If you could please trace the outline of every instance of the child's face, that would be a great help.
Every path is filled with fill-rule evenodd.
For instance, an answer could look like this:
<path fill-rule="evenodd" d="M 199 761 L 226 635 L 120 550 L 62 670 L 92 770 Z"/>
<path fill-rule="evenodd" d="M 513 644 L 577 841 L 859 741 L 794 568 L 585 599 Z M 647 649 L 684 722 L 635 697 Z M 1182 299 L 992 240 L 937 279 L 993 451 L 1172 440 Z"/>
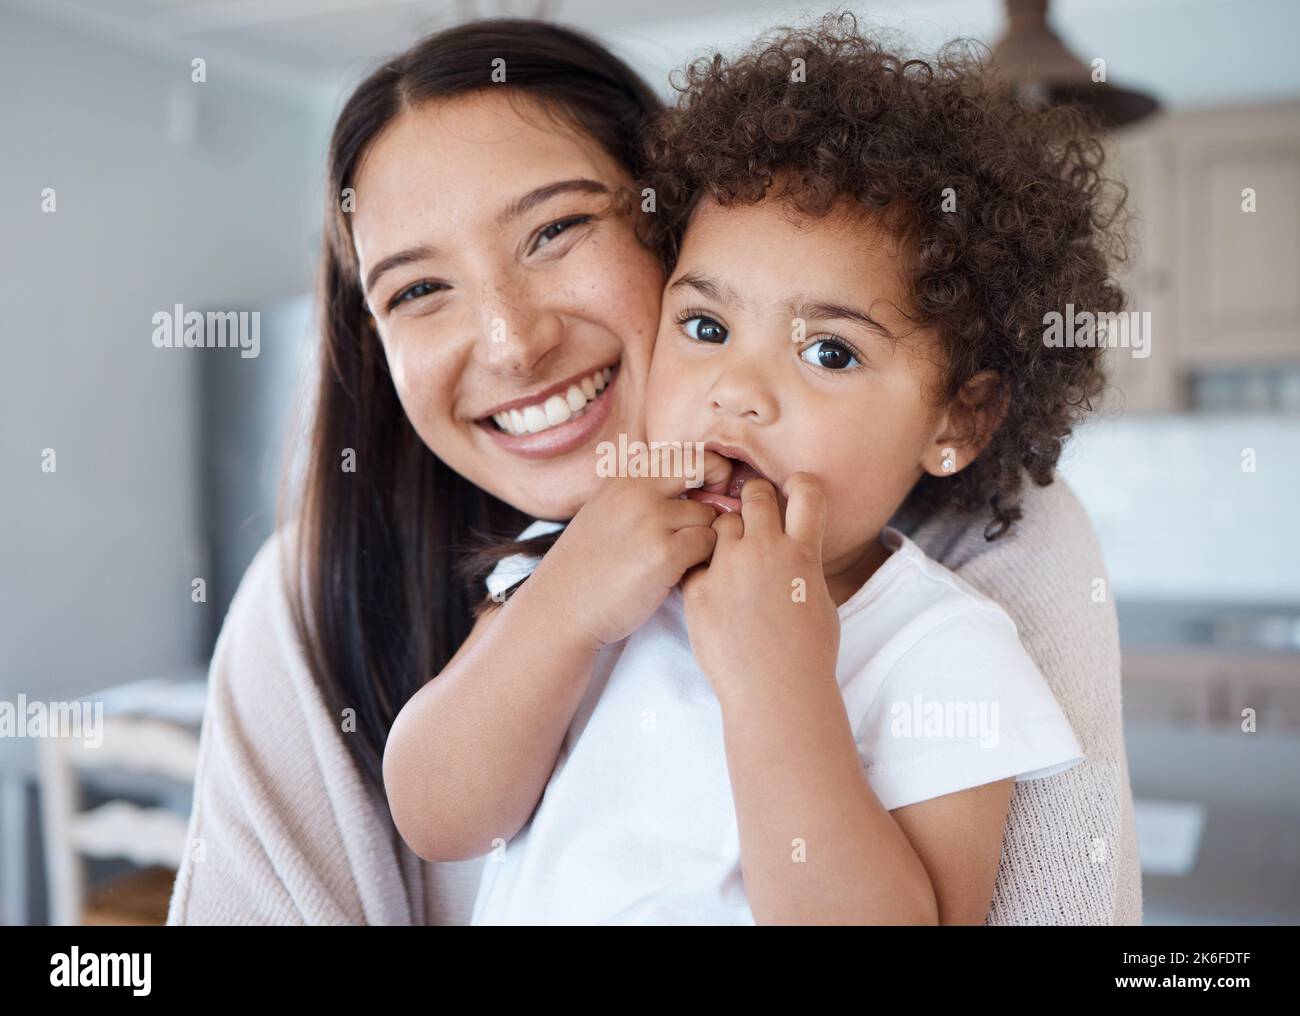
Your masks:
<path fill-rule="evenodd" d="M 884 231 L 847 212 L 813 220 L 797 219 L 784 203 L 770 199 L 760 204 L 727 208 L 704 201 L 691 220 L 676 269 L 666 287 L 647 391 L 647 436 L 653 441 L 704 441 L 738 448 L 778 489 L 794 471 L 810 472 L 822 483 L 828 507 L 822 559 L 828 575 L 849 571 L 900 505 L 931 457 L 944 420 L 933 399 L 941 361 L 936 339 L 902 316 L 909 302 L 896 270 L 896 245 Z"/>

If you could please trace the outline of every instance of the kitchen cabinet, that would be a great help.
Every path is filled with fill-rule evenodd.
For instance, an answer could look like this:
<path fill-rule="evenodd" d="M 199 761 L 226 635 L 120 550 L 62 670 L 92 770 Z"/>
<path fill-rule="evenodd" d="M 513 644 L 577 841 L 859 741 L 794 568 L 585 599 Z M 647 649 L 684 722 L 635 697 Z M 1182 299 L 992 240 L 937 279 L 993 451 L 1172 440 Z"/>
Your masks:
<path fill-rule="evenodd" d="M 1300 102 L 1271 105 L 1168 112 L 1110 139 L 1108 172 L 1127 183 L 1132 221 L 1133 259 L 1119 277 L 1129 296 L 1129 309 L 1151 312 L 1150 356 L 1137 359 L 1127 347 L 1106 350 L 1115 397 L 1109 405 L 1124 412 L 1161 412 L 1188 408 L 1189 381 L 1195 372 L 1247 369 L 1263 372 L 1281 366 L 1300 364 Z"/>

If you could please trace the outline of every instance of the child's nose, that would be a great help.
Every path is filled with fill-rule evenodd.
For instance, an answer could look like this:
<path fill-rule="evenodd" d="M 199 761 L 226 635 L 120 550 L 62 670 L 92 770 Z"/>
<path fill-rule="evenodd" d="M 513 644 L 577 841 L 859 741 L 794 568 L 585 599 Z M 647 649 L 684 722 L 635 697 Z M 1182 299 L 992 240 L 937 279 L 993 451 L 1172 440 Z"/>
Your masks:
<path fill-rule="evenodd" d="M 711 410 L 717 414 L 738 417 L 755 424 L 770 424 L 777 419 L 778 405 L 773 393 L 774 389 L 757 365 L 736 364 L 725 366 L 709 392 Z"/>

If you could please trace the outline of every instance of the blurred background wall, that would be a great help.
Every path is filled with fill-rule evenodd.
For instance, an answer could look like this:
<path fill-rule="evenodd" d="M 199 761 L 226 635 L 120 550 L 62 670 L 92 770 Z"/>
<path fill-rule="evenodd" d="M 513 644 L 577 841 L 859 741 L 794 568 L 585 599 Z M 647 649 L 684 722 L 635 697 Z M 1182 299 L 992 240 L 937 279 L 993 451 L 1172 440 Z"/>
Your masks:
<path fill-rule="evenodd" d="M 201 372 L 217 360 L 152 347 L 153 313 L 175 306 L 261 310 L 310 288 L 316 250 L 323 141 L 309 95 L 274 90 L 213 60 L 208 87 L 190 83 L 188 61 L 99 36 L 71 24 L 52 24 L 11 6 L 0 9 L 1 177 L 8 240 L 0 249 L 5 304 L 2 451 L 7 475 L 0 543 L 4 652 L 0 659 L 0 695 L 7 696 L 39 679 L 46 695 L 62 697 L 193 661 L 202 650 L 213 620 L 188 597 L 191 576 L 205 574 L 212 549 L 203 540 L 205 502 L 200 497 L 202 439 L 240 426 L 238 419 L 202 418 Z M 55 449 L 56 473 L 39 470 L 44 448 Z M 55 213 L 41 211 L 43 189 L 54 188 Z"/>

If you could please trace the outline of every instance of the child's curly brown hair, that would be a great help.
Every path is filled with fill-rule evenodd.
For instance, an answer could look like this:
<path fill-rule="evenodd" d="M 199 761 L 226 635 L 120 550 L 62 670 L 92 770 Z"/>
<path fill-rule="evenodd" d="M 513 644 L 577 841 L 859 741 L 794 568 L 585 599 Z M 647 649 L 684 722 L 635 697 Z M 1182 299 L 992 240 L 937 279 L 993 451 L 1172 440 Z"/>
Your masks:
<path fill-rule="evenodd" d="M 953 477 L 922 477 L 908 503 L 926 509 L 950 502 L 970 512 L 987 505 L 993 512 L 984 536 L 997 539 L 1020 517 L 1018 498 L 1025 473 L 1040 485 L 1050 484 L 1064 441 L 1104 386 L 1101 347 L 1048 347 L 1044 341 L 1044 314 L 1072 305 L 1095 313 L 1119 312 L 1125 301 L 1110 268 L 1124 257 L 1123 188 L 1100 176 L 1103 152 L 1099 125 L 1075 109 L 1029 110 L 993 77 L 974 43 L 951 43 L 932 60 L 906 59 L 859 33 L 855 17 L 831 14 L 809 29 L 780 29 L 734 59 L 702 58 L 685 69 L 679 105 L 664 114 L 647 140 L 656 213 L 649 218 L 650 236 L 671 272 L 683 234 L 698 200 L 707 196 L 723 204 L 756 203 L 773 191 L 805 215 L 822 216 L 847 197 L 876 216 L 903 241 L 902 280 L 912 295 L 911 320 L 937 333 L 947 354 L 941 398 L 974 409 L 993 407 L 1004 414 L 980 456 Z"/>

